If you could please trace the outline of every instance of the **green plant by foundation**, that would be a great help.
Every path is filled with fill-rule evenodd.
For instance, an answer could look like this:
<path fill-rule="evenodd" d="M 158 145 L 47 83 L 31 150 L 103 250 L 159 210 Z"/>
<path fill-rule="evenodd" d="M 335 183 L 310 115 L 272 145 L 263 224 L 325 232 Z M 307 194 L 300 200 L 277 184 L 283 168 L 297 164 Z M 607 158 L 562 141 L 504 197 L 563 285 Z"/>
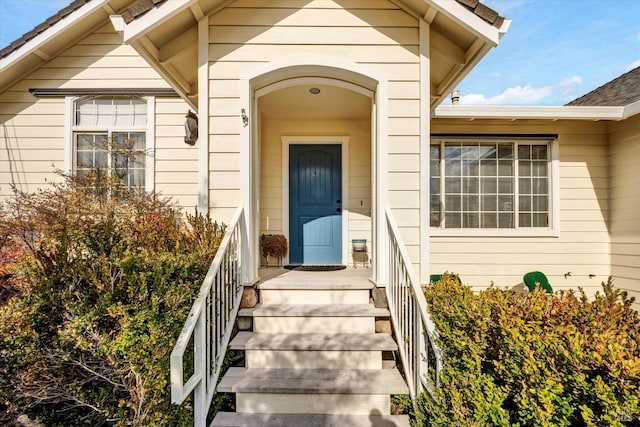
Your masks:
<path fill-rule="evenodd" d="M 602 290 L 592 299 L 586 297 L 583 292 L 558 292 L 551 296 L 540 290 L 527 294 L 493 288 L 476 294 L 448 276 L 426 288 L 425 294 L 445 353 L 445 366 L 441 376 L 442 385 L 437 391 L 435 400 L 425 393 L 419 399 L 416 414 L 416 425 L 433 426 L 610 426 L 638 425 L 640 413 L 640 319 L 626 293 L 614 288 L 611 280 L 603 284 Z"/>

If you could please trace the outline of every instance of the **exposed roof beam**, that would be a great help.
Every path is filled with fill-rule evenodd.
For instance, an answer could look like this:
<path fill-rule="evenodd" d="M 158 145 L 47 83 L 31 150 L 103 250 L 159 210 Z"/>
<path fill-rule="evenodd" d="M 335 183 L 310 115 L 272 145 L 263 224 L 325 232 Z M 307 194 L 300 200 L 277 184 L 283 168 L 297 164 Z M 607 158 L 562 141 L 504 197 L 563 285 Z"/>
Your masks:
<path fill-rule="evenodd" d="M 423 18 L 427 23 L 432 24 L 438 12 L 438 10 L 434 7 L 432 7 L 428 6 L 428 8 Z"/>
<path fill-rule="evenodd" d="M 176 72 L 176 70 L 168 64 L 162 66 L 158 61 L 159 54 L 157 48 L 146 37 L 142 37 L 137 41 L 130 44 L 150 65 L 155 70 L 164 78 L 167 82 L 193 109 L 197 111 L 197 107 L 192 100 L 192 88 L 190 84 Z"/>
<path fill-rule="evenodd" d="M 191 4 L 190 8 L 193 15 L 196 20 L 199 21 L 205 17 L 206 16 L 203 11 L 199 4 L 200 3 L 196 3 L 192 5 Z"/>
<path fill-rule="evenodd" d="M 176 57 L 186 52 L 189 47 L 198 45 L 198 35 L 195 27 L 189 29 L 171 40 L 160 49 L 159 54 L 159 62 L 164 64 L 172 60 Z"/>
<path fill-rule="evenodd" d="M 103 8 L 107 13 L 107 14 L 111 15 L 115 15 L 116 13 L 116 12 L 109 4 L 105 4 L 104 3 Z"/>
<path fill-rule="evenodd" d="M 465 55 L 465 63 L 470 62 L 478 53 L 485 44 L 481 39 L 476 39 L 472 45 L 466 50 Z"/>
<path fill-rule="evenodd" d="M 430 48 L 437 51 L 442 56 L 457 64 L 462 64 L 466 63 L 466 52 L 459 46 L 447 38 L 437 31 L 430 31 L 430 37 L 431 41 Z"/>
<path fill-rule="evenodd" d="M 33 53 L 45 61 L 49 61 L 52 57 L 52 56 L 48 54 L 41 49 L 39 48 L 35 48 L 37 49 L 34 49 Z"/>

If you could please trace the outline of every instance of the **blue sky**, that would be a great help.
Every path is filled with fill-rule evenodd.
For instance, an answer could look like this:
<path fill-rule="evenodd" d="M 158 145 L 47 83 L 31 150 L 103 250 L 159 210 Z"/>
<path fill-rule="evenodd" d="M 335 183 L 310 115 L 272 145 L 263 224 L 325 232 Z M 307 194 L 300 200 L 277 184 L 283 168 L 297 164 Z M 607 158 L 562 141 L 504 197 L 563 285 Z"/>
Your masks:
<path fill-rule="evenodd" d="M 557 105 L 561 105 L 586 93 L 622 74 L 640 65 L 640 0 L 482 0 L 488 5 L 513 22 L 498 47 L 490 52 L 459 86 L 462 104 Z M 0 45 L 5 46 L 68 4 L 70 0 L 0 0 Z"/>

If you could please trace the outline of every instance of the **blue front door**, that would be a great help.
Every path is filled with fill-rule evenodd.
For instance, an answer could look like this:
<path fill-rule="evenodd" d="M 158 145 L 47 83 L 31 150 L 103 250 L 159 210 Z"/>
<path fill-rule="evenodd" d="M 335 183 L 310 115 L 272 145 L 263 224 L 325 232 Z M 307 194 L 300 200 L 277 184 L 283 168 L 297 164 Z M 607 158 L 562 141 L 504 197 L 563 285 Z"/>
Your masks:
<path fill-rule="evenodd" d="M 289 228 L 290 248 L 289 261 L 293 264 L 341 264 L 342 231 L 341 168 L 341 145 L 290 145 L 289 160 Z"/>

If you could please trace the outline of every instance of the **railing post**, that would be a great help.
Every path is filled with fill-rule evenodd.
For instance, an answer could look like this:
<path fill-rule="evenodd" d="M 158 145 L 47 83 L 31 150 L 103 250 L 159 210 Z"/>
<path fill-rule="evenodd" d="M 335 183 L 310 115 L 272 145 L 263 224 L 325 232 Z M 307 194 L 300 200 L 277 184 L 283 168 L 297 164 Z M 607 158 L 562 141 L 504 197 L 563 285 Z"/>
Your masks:
<path fill-rule="evenodd" d="M 418 394 L 424 390 L 422 379 L 428 380 L 427 376 L 429 375 L 429 344 L 426 337 L 427 331 L 419 313 L 416 317 L 417 341 L 418 347 L 417 355 L 418 359 L 416 362 L 417 378 L 418 378 L 416 392 Z"/>
<path fill-rule="evenodd" d="M 206 352 L 207 341 L 206 336 L 207 314 L 209 301 L 205 301 L 205 307 L 200 312 L 194 332 L 194 370 L 201 373 L 201 379 L 194 389 L 194 427 L 206 427 L 207 409 L 208 405 L 207 398 L 207 367 Z"/>

